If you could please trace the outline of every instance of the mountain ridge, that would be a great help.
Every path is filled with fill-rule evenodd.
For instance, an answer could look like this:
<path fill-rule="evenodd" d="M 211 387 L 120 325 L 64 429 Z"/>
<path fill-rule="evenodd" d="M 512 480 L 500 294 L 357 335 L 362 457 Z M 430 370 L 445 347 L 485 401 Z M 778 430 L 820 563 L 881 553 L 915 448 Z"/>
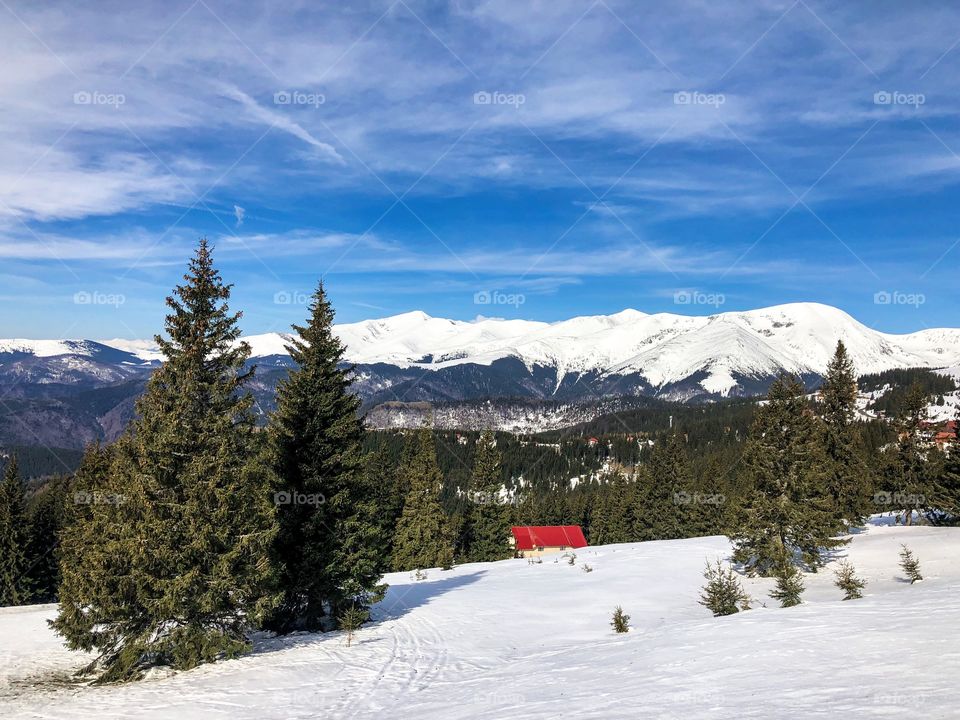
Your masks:
<path fill-rule="evenodd" d="M 598 415 L 608 400 L 641 401 L 645 398 L 682 402 L 703 402 L 760 395 L 782 370 L 798 375 L 813 389 L 842 339 L 859 375 L 903 368 L 941 369 L 960 366 L 960 329 L 944 328 L 899 335 L 872 330 L 837 308 L 814 303 L 798 303 L 748 311 L 695 316 L 628 310 L 613 314 L 577 317 L 555 322 L 482 318 L 472 322 L 434 318 L 421 311 L 334 326 L 347 348 L 345 360 L 355 366 L 354 386 L 369 422 L 381 428 L 416 423 L 431 415 L 420 406 L 436 407 L 436 421 L 455 428 L 493 426 L 503 429 L 550 429 L 559 423 L 575 423 Z M 0 340 L 0 392 L 7 408 L 0 415 L 0 443 L 71 445 L 114 438 L 134 414 L 134 399 L 162 358 L 151 340 L 22 340 Z M 263 416 L 273 408 L 275 387 L 293 363 L 284 349 L 290 337 L 280 332 L 247 336 L 258 371 L 249 387 Z"/>
<path fill-rule="evenodd" d="M 798 374 L 822 374 L 838 340 L 844 341 L 859 373 L 871 373 L 899 367 L 946 367 L 960 363 L 960 328 L 927 329 L 907 334 L 886 333 L 868 328 L 840 309 L 817 303 L 792 303 L 745 311 L 733 311 L 701 316 L 666 313 L 649 314 L 630 308 L 611 315 L 580 316 L 555 322 L 485 318 L 469 321 L 436 318 L 420 311 L 338 325 L 333 328 L 347 347 L 345 360 L 358 365 L 388 364 L 403 369 L 419 368 L 437 370 L 464 364 L 488 365 L 505 358 L 517 358 L 530 370 L 537 366 L 556 368 L 559 378 L 569 373 L 641 374 L 654 388 L 677 382 L 702 370 L 708 374 L 701 384 L 707 393 L 725 395 L 736 387 L 735 375 L 762 376 L 784 370 Z M 82 351 L 92 343 L 130 354 L 129 362 L 157 362 L 161 357 L 152 342 L 139 340 L 59 341 L 0 340 L 0 355 L 13 349 L 44 357 L 60 354 L 91 354 Z M 265 333 L 245 337 L 257 359 L 285 356 L 286 333 Z"/>

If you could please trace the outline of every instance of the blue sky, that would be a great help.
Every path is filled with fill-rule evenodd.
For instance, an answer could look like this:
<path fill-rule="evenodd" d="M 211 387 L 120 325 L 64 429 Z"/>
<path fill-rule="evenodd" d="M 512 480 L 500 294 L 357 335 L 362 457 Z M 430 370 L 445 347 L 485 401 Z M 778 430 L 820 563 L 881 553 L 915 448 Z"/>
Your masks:
<path fill-rule="evenodd" d="M 774 2 L 491 2 L 228 3 L 187 1 L 131 4 L 2 3 L 0 39 L 2 98 L 0 153 L 0 337 L 149 337 L 161 327 L 164 301 L 199 235 L 212 240 L 247 333 L 283 330 L 304 315 L 303 299 L 322 276 L 343 323 L 419 309 L 437 316 L 470 319 L 479 315 L 553 320 L 624 309 L 705 314 L 804 300 L 836 305 L 872 327 L 896 333 L 958 324 L 960 132 L 960 8 L 935 3 L 778 1 Z"/>

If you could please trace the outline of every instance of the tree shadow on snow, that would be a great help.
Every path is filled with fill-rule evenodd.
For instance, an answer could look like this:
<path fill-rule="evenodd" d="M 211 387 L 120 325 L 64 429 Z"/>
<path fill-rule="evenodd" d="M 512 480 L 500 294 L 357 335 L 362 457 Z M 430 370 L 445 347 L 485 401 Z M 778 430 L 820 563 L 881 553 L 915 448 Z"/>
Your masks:
<path fill-rule="evenodd" d="M 411 579 L 403 584 L 391 584 L 384 599 L 371 609 L 371 621 L 363 627 L 376 627 L 380 622 L 399 618 L 415 608 L 427 605 L 432 599 L 450 591 L 476 582 L 484 572 L 448 576 L 440 571 L 430 571 L 437 574 L 422 580 Z M 343 631 L 312 632 L 301 631 L 281 636 L 275 636 L 266 632 L 255 633 L 252 639 L 254 645 L 253 654 L 263 654 L 334 641 L 344 636 Z M 354 644 L 363 644 L 379 642 L 380 638 L 355 639 Z"/>
<path fill-rule="evenodd" d="M 486 571 L 482 571 L 461 575 L 453 575 L 446 577 L 443 571 L 430 571 L 434 573 L 429 578 L 422 580 L 411 579 L 403 584 L 391 584 L 385 599 L 373 607 L 371 614 L 374 622 L 395 619 L 401 617 L 411 610 L 428 604 L 435 598 L 447 592 L 476 582 Z"/>

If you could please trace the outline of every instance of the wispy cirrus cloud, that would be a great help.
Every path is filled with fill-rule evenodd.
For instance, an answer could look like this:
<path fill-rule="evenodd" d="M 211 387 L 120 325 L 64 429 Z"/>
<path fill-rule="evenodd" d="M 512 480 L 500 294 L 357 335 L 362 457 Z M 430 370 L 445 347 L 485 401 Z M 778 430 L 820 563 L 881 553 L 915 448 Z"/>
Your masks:
<path fill-rule="evenodd" d="M 337 273 L 359 293 L 377 294 L 369 277 L 383 273 L 397 289 L 422 287 L 425 275 L 461 284 L 472 272 L 484 280 L 571 282 L 586 297 L 606 297 L 605 278 L 656 278 L 672 287 L 703 287 L 702 276 L 830 293 L 816 278 L 852 264 L 884 275 L 898 243 L 911 242 L 917 277 L 934 262 L 949 264 L 949 192 L 960 180 L 960 48 L 953 48 L 960 8 L 891 4 L 874 7 L 784 0 L 706 4 L 695 0 L 658 8 L 626 2 L 526 4 L 500 0 L 462 4 L 372 0 L 344 10 L 326 5 L 209 2 L 141 3 L 110 13 L 95 5 L 12 2 L 0 15 L 0 90 L 5 98 L 0 128 L 0 255 L 24 274 L 98 268 L 107 276 L 165 283 L 199 234 L 215 237 L 224 262 L 240 276 Z M 880 244 L 875 239 L 885 213 L 895 214 L 899 232 Z M 277 101 L 278 93 L 300 93 L 306 103 Z"/>

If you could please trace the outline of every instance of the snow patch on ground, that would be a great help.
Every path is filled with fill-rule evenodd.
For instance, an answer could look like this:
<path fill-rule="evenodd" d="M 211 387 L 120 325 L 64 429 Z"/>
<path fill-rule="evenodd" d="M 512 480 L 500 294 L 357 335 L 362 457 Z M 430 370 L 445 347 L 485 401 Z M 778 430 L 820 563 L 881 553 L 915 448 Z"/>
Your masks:
<path fill-rule="evenodd" d="M 182 673 L 160 673 L 140 683 L 118 687 L 67 686 L 48 680 L 84 663 L 84 656 L 65 651 L 44 623 L 55 612 L 52 606 L 0 609 L 0 701 L 4 718 L 426 718 L 660 718 L 955 717 L 960 703 L 960 649 L 960 529 L 892 526 L 886 518 L 858 534 L 836 557 L 848 557 L 869 583 L 863 600 L 841 602 L 830 568 L 806 577 L 805 604 L 781 610 L 767 596 L 773 582 L 757 578 L 744 581 L 759 609 L 716 619 L 697 603 L 704 561 L 727 557 L 730 544 L 722 537 L 603 546 L 578 550 L 575 566 L 548 556 L 540 565 L 522 559 L 460 566 L 450 571 L 429 570 L 427 579 L 418 582 L 408 573 L 389 574 L 390 592 L 374 612 L 376 623 L 362 629 L 349 648 L 340 633 L 257 640 L 255 654 Z M 903 541 L 920 557 L 925 581 L 911 586 L 900 577 L 898 552 Z M 631 633 L 618 636 L 608 626 L 615 605 L 630 613 Z"/>

